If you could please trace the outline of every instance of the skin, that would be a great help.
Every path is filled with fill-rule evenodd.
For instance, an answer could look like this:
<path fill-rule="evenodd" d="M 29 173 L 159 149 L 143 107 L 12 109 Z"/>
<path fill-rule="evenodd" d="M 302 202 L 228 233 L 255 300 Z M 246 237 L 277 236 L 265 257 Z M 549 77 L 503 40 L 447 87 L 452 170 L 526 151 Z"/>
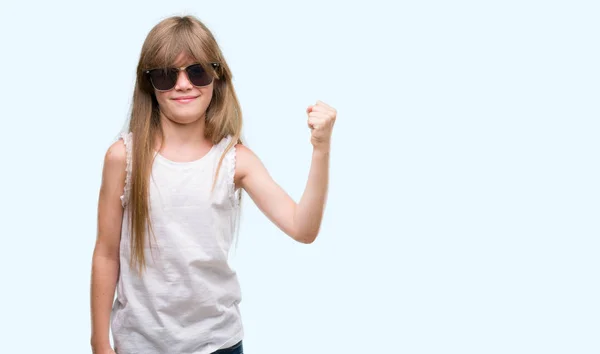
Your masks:
<path fill-rule="evenodd" d="M 236 187 L 244 189 L 264 215 L 289 236 L 300 243 L 309 244 L 315 240 L 319 232 L 325 207 L 328 188 L 331 134 L 337 115 L 336 110 L 323 102 L 318 101 L 306 109 L 308 126 L 311 131 L 312 159 L 305 190 L 299 202 L 295 202 L 271 177 L 263 164 L 252 150 L 241 144 L 236 145 L 236 166 L 234 179 Z M 94 354 L 114 354 L 109 341 L 109 326 L 110 314 L 119 272 L 119 247 L 123 210 L 120 199 L 125 185 L 126 152 L 124 143 L 120 140 L 108 148 L 105 156 L 98 205 L 98 223 L 97 238 L 93 256 L 91 293 L 92 329 L 91 343 Z M 213 84 L 202 87 L 192 86 L 184 72 L 180 72 L 176 85 L 172 90 L 165 92 L 154 91 L 161 110 L 161 123 L 165 137 L 162 142 L 156 142 L 162 156 L 175 161 L 193 161 L 205 155 L 212 147 L 211 141 L 204 139 L 205 113 L 213 94 Z M 179 68 L 193 63 L 193 59 L 181 54 L 176 63 Z M 191 102 L 182 105 L 177 98 L 194 96 Z"/>

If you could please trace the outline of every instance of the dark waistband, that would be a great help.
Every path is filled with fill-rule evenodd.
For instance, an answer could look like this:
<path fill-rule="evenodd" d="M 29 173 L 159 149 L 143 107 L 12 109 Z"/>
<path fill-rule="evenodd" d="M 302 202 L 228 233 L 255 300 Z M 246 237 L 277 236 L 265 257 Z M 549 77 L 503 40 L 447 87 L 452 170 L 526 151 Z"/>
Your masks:
<path fill-rule="evenodd" d="M 241 354 L 243 353 L 242 346 L 242 341 L 241 341 L 236 344 L 230 347 L 217 350 L 218 351 L 213 352 L 213 354 Z"/>

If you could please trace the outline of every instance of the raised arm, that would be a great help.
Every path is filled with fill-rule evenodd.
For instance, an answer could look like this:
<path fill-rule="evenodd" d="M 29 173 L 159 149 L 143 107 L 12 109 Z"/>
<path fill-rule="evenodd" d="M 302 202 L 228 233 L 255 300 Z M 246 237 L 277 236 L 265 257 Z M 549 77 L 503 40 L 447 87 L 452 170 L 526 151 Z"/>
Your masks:
<path fill-rule="evenodd" d="M 296 203 L 272 178 L 257 156 L 248 148 L 242 145 L 236 145 L 237 156 L 236 161 L 236 185 L 244 189 L 263 213 L 284 232 L 299 242 L 306 243 L 312 243 L 316 238 L 319 232 L 324 212 L 327 196 L 329 175 L 330 143 L 332 130 L 337 113 L 334 109 L 319 100 L 316 105 L 309 106 L 307 110 L 308 118 L 308 125 L 311 130 L 311 141 L 313 148 L 311 165 L 305 189 L 300 201 Z"/>

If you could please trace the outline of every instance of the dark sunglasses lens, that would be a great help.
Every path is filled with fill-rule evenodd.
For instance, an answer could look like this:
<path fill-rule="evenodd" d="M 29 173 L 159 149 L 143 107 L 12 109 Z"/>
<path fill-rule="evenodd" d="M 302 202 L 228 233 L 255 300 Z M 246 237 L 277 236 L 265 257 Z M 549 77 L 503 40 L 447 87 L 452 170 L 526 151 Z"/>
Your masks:
<path fill-rule="evenodd" d="M 177 78 L 177 72 L 171 69 L 167 70 L 158 69 L 150 71 L 150 76 L 153 86 L 158 90 L 168 90 L 172 89 L 175 85 Z"/>
<path fill-rule="evenodd" d="M 206 72 L 200 64 L 190 65 L 186 70 L 187 70 L 188 77 L 191 83 L 196 86 L 205 86 L 211 83 L 213 78 Z"/>

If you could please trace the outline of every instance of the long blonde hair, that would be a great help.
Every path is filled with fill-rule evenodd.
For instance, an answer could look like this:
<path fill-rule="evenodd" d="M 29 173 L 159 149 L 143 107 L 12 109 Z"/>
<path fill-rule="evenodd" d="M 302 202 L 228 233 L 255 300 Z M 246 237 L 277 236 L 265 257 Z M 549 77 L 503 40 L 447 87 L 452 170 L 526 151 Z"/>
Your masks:
<path fill-rule="evenodd" d="M 192 16 L 175 16 L 163 20 L 150 31 L 143 44 L 137 70 L 129 127 L 133 137 L 132 143 L 132 166 L 129 199 L 129 224 L 131 239 L 131 253 L 130 266 L 137 269 L 141 274 L 146 265 L 144 254 L 144 247 L 146 240 L 146 230 L 152 231 L 149 214 L 149 180 L 154 154 L 155 137 L 164 137 L 161 127 L 159 109 L 153 88 L 145 75 L 147 69 L 173 67 L 179 53 L 186 53 L 200 63 L 208 73 L 212 73 L 214 78 L 212 99 L 206 111 L 205 137 L 215 145 L 228 135 L 233 137 L 219 160 L 213 184 L 213 189 L 225 154 L 237 143 L 241 144 L 242 116 L 239 102 L 232 83 L 232 74 L 212 33 L 201 21 Z M 219 63 L 214 69 L 209 63 Z"/>

